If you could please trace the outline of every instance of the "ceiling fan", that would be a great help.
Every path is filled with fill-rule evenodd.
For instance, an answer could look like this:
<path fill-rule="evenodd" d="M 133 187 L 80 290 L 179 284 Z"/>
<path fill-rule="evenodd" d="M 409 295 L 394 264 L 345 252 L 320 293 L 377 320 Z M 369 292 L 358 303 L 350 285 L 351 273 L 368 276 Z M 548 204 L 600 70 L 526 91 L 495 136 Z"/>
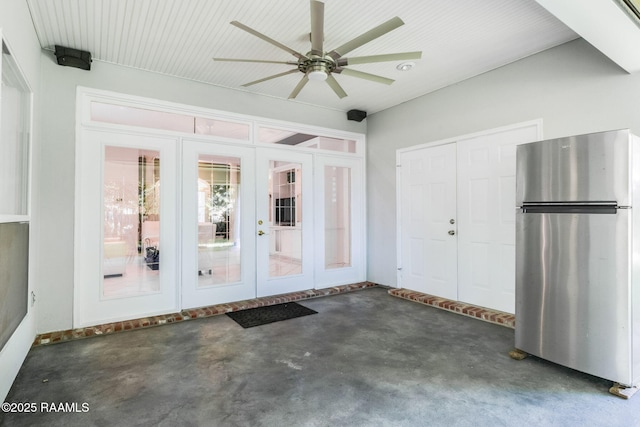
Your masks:
<path fill-rule="evenodd" d="M 311 0 L 310 4 L 311 26 L 311 50 L 304 55 L 237 21 L 230 22 L 231 24 L 293 55 L 298 61 L 284 61 L 220 58 L 212 58 L 216 61 L 283 64 L 295 66 L 296 68 L 241 85 L 246 87 L 279 77 L 300 72 L 304 75 L 298 84 L 290 94 L 288 99 L 294 99 L 300 92 L 309 80 L 326 81 L 339 98 L 344 98 L 347 94 L 332 74 L 342 74 L 390 85 L 394 80 L 384 77 L 347 68 L 346 66 L 359 64 L 420 59 L 422 51 L 345 58 L 344 55 L 373 40 L 405 24 L 399 17 L 395 17 L 381 24 L 340 46 L 330 51 L 324 51 L 324 3 L 316 0 Z"/>

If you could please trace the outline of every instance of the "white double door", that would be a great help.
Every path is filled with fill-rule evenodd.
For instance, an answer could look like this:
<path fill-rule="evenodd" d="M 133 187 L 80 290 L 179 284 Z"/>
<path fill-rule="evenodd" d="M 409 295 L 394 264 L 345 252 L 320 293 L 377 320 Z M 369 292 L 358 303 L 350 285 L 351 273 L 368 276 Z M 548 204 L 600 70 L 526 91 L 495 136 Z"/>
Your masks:
<path fill-rule="evenodd" d="M 314 281 L 313 208 L 312 155 L 277 149 L 245 147 L 184 140 L 183 150 L 182 287 L 182 305 L 186 308 L 228 302 L 313 288 Z"/>
<path fill-rule="evenodd" d="M 124 134 L 84 130 L 77 153 L 76 266 L 75 273 L 74 328 L 174 312 L 183 309 L 314 288 L 314 234 L 313 160 L 310 154 L 292 151 L 185 140 L 169 137 Z"/>
<path fill-rule="evenodd" d="M 399 153 L 399 283 L 401 287 L 453 300 L 513 313 L 515 306 L 515 156 L 517 144 L 538 140 L 538 125 L 529 125 L 464 139 L 454 142 Z"/>

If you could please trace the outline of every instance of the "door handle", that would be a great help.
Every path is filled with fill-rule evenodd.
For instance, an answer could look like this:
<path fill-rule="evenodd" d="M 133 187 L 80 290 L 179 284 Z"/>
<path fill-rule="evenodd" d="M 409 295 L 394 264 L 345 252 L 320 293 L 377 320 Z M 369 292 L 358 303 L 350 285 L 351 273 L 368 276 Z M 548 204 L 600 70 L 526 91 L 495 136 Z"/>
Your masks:
<path fill-rule="evenodd" d="M 260 236 L 268 234 L 261 230 L 259 230 L 258 233 L 259 237 Z"/>
<path fill-rule="evenodd" d="M 449 229 L 448 234 L 453 236 L 454 234 L 455 236 L 455 230 L 450 230 Z"/>

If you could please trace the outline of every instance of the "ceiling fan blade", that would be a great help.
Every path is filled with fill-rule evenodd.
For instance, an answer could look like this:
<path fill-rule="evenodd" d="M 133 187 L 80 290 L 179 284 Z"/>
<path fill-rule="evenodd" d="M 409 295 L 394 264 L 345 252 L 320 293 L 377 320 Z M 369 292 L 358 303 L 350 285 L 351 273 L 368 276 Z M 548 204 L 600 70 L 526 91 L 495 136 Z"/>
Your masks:
<path fill-rule="evenodd" d="M 309 80 L 307 76 L 305 75 L 300 81 L 289 96 L 288 99 L 294 99 L 299 94 L 302 89 L 307 83 Z"/>
<path fill-rule="evenodd" d="M 380 76 L 359 71 L 351 69 L 343 68 L 338 68 L 333 72 L 340 73 L 346 75 L 364 79 L 388 85 L 393 84 L 394 80 Z"/>
<path fill-rule="evenodd" d="M 337 62 L 339 67 L 343 66 L 361 64 L 384 62 L 409 60 L 416 59 L 421 59 L 422 53 L 420 50 L 415 52 L 408 52 L 391 54 L 387 54 L 366 56 L 346 58 L 340 58 Z"/>
<path fill-rule="evenodd" d="M 221 58 L 211 58 L 215 61 L 234 62 L 260 63 L 265 63 L 280 64 L 293 65 L 297 66 L 298 64 L 297 62 L 289 61 L 288 62 L 284 61 L 258 60 L 250 59 Z"/>
<path fill-rule="evenodd" d="M 316 0 L 311 0 L 311 54 L 322 56 L 323 54 L 324 24 L 324 3 Z"/>
<path fill-rule="evenodd" d="M 307 57 L 296 51 L 261 33 L 237 21 L 232 21 L 231 24 L 255 36 L 260 38 L 277 47 L 288 52 L 297 58 L 303 59 Z"/>
<path fill-rule="evenodd" d="M 299 72 L 299 70 L 298 69 L 295 69 L 274 75 L 250 82 L 242 85 L 243 87 L 247 87 L 256 84 L 269 80 L 287 75 Z"/>
<path fill-rule="evenodd" d="M 327 84 L 331 87 L 338 97 L 342 99 L 343 98 L 347 96 L 346 92 L 343 89 L 332 75 L 328 75 L 327 79 L 326 80 Z"/>
<path fill-rule="evenodd" d="M 351 51 L 385 34 L 405 24 L 399 17 L 395 17 L 382 24 L 366 32 L 352 40 L 331 51 L 329 54 L 334 60 L 336 60 Z"/>

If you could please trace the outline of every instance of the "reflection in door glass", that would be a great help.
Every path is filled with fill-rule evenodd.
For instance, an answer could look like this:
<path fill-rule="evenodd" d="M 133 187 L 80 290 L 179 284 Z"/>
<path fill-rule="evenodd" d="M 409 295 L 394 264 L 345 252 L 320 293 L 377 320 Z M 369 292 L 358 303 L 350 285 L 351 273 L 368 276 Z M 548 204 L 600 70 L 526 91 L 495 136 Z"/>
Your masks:
<path fill-rule="evenodd" d="M 325 166 L 325 173 L 325 241 L 325 268 L 329 269 L 351 267 L 351 192 L 351 168 L 345 167 Z"/>
<path fill-rule="evenodd" d="M 269 171 L 269 220 L 270 224 L 269 233 L 270 246 L 269 251 L 269 277 L 276 277 L 302 274 L 302 198 L 301 189 L 302 165 L 298 163 L 281 162 L 271 160 Z"/>
<path fill-rule="evenodd" d="M 198 205 L 198 237 L 197 241 L 198 259 L 198 287 L 239 282 L 241 278 L 240 211 L 241 171 L 239 158 L 210 155 L 200 155 L 198 161 L 197 201 Z"/>
<path fill-rule="evenodd" d="M 103 201 L 103 277 L 102 296 L 108 298 L 126 297 L 151 293 L 159 291 L 160 247 L 160 153 L 156 151 L 110 146 L 106 146 L 105 151 Z"/>

